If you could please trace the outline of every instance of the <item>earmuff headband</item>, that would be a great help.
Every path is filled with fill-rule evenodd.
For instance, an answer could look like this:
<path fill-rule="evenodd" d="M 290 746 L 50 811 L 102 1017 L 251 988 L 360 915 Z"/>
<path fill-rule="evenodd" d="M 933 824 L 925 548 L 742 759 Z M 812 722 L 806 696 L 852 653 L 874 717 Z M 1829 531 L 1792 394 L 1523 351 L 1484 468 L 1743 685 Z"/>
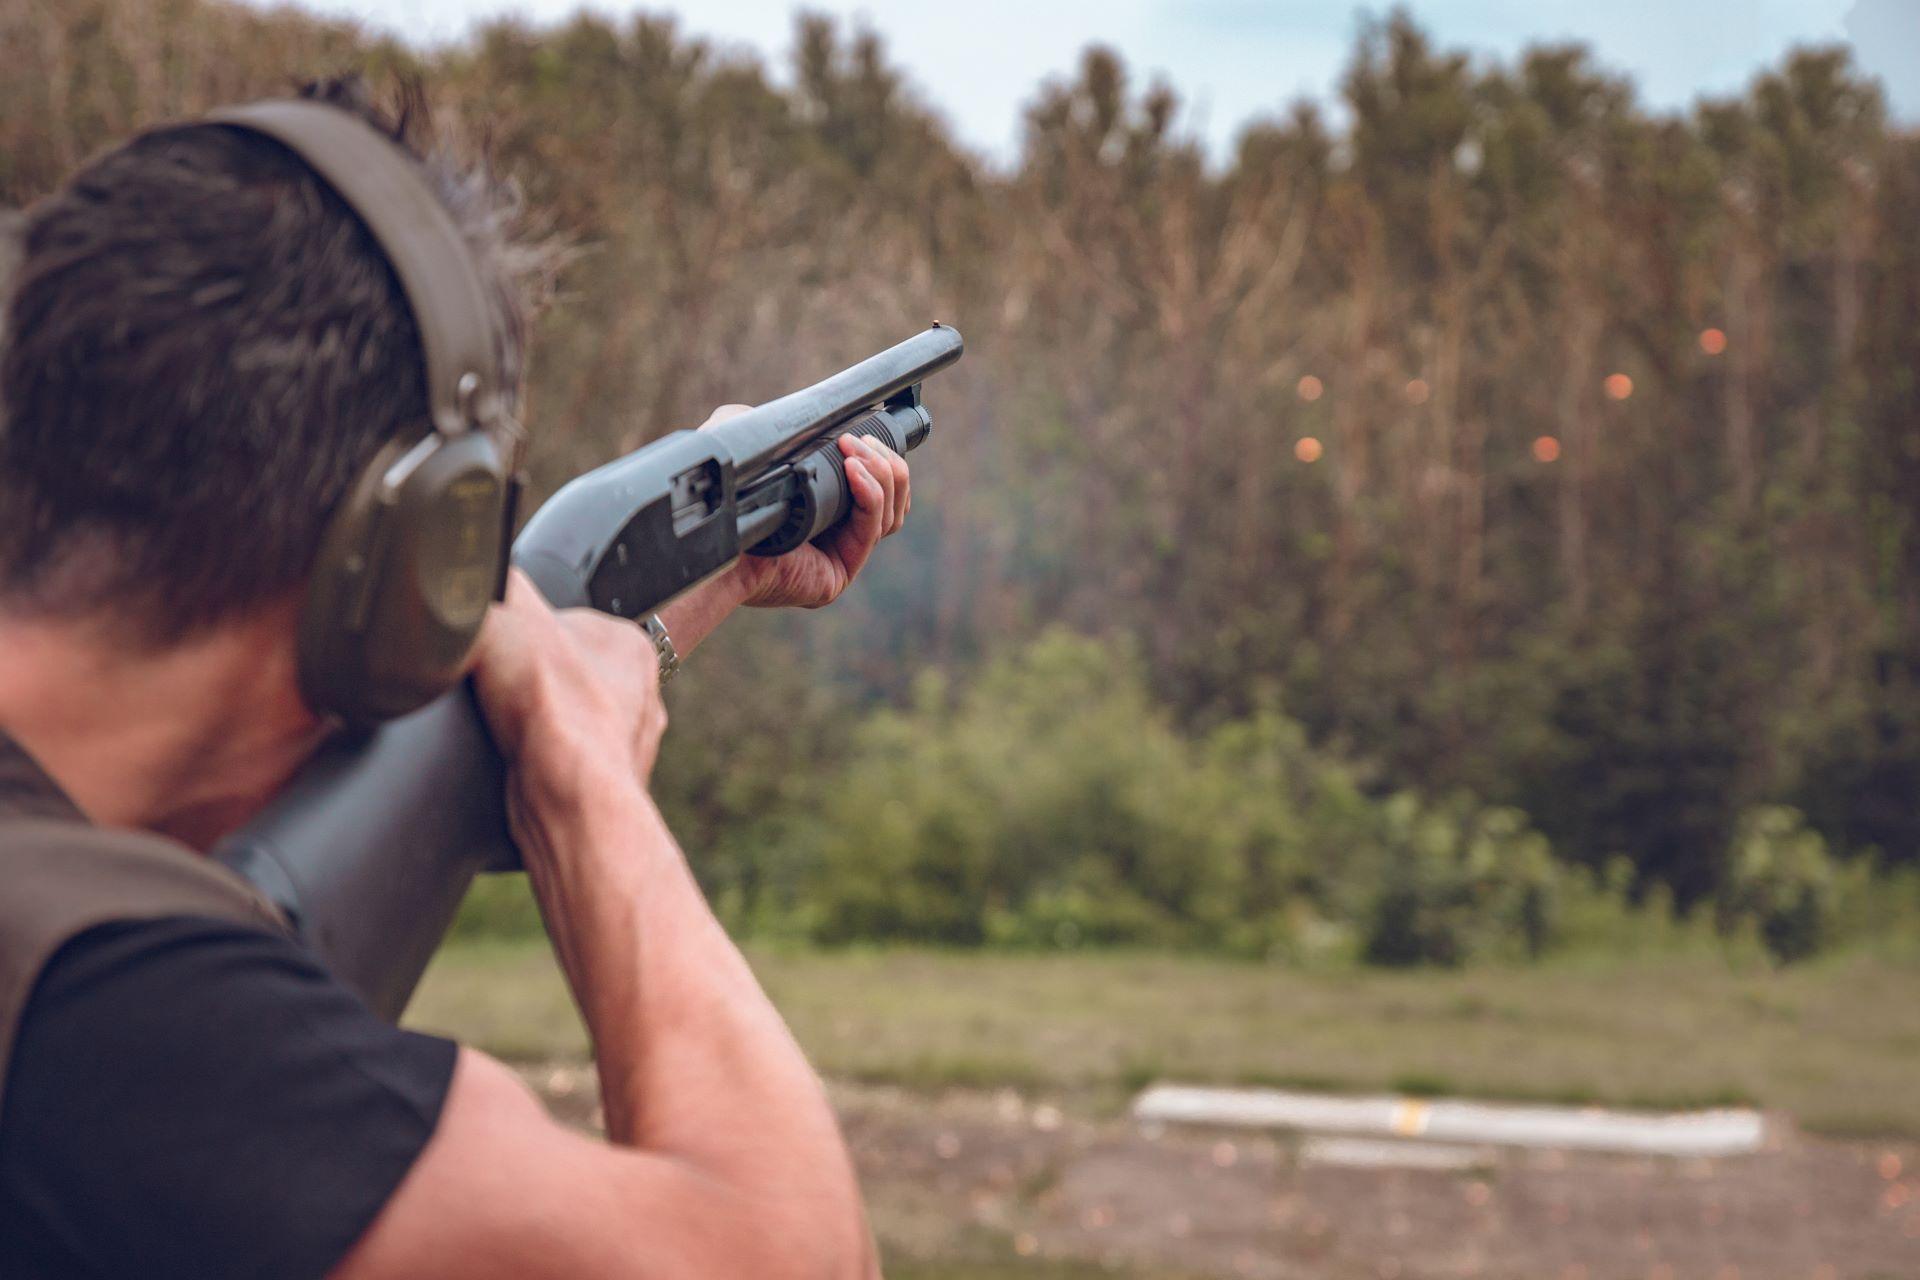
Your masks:
<path fill-rule="evenodd" d="M 320 102 L 292 99 L 260 102 L 213 111 L 202 122 L 237 126 L 266 135 L 287 146 L 334 189 L 371 232 L 403 286 L 421 338 L 434 427 L 444 435 L 493 425 L 505 412 L 497 369 L 497 349 L 490 307 L 468 245 L 415 162 L 398 145 L 349 112 Z"/>

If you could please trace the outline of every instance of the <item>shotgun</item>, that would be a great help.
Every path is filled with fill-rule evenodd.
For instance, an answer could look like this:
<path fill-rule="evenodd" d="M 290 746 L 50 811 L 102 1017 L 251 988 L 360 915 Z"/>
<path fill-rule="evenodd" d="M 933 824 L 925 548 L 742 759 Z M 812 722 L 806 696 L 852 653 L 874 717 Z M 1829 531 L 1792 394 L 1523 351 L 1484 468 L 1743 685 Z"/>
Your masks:
<path fill-rule="evenodd" d="M 747 554 L 784 555 L 835 527 L 852 508 L 837 437 L 852 434 L 876 438 L 903 455 L 927 440 L 933 422 L 920 393 L 924 379 L 960 359 L 964 344 L 956 329 L 936 326 L 805 389 L 775 399 L 707 429 L 676 431 L 566 484 L 533 515 L 513 543 L 512 558 L 556 608 L 586 607 L 638 619 Z M 409 715 L 368 731 L 341 734 L 330 740 L 266 811 L 215 850 L 216 857 L 277 903 L 310 948 L 382 1017 L 398 1019 L 476 874 L 519 869 L 505 814 L 504 771 L 468 684 Z"/>

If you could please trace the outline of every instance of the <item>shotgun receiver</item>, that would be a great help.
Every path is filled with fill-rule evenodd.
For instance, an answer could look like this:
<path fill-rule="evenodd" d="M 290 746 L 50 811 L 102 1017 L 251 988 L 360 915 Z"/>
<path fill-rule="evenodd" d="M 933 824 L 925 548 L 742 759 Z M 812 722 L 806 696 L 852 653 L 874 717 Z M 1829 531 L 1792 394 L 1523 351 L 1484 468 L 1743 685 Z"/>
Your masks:
<path fill-rule="evenodd" d="M 512 558 L 555 607 L 588 607 L 638 619 L 747 554 L 778 555 L 795 549 L 837 525 L 852 507 L 837 438 L 848 433 L 876 438 L 903 454 L 924 442 L 932 428 L 920 383 L 959 358 L 964 346 L 957 330 L 938 325 L 813 386 L 768 402 L 708 429 L 676 431 L 566 484 L 529 520 L 513 545 Z M 262 815 L 216 849 L 216 856 L 278 904 L 329 968 L 389 1020 L 399 1017 L 476 874 L 519 867 L 505 815 L 503 766 L 465 683 L 414 713 L 376 728 L 333 738 Z"/>

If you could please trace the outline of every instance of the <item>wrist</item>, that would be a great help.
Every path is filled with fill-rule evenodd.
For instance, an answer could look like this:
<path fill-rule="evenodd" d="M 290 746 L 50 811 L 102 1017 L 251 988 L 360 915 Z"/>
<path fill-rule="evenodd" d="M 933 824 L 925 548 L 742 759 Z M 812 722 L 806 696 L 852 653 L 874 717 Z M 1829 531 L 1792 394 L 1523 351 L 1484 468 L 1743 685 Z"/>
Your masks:
<path fill-rule="evenodd" d="M 661 608 L 657 615 L 671 637 L 677 652 L 682 660 L 735 609 L 752 602 L 750 598 L 755 590 L 753 558 L 743 557 L 726 570 Z"/>
<path fill-rule="evenodd" d="M 613 864 L 635 860 L 635 852 L 667 840 L 665 821 L 642 780 L 605 765 L 580 769 L 563 778 L 555 775 L 517 776 L 511 781 L 509 806 L 515 840 L 536 883 L 570 883 L 583 874 L 597 884 Z"/>
<path fill-rule="evenodd" d="M 771 561 L 744 552 L 731 566 L 710 583 L 716 598 L 728 613 L 734 608 L 754 605 L 756 596 L 764 589 L 764 569 Z"/>
<path fill-rule="evenodd" d="M 510 767 L 510 785 L 521 804 L 543 822 L 572 820 L 600 805 L 633 797 L 649 802 L 645 779 L 637 777 L 628 763 L 597 749 L 584 735 L 577 740 L 565 739 L 545 743 L 537 750 L 526 752 Z"/>

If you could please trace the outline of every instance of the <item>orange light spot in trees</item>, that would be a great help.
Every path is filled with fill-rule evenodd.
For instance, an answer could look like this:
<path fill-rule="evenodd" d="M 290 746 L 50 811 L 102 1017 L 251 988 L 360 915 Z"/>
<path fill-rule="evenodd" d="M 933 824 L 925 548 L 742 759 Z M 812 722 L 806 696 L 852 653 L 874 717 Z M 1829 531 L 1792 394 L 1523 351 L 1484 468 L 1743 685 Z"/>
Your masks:
<path fill-rule="evenodd" d="M 1550 435 L 1543 435 L 1534 440 L 1531 447 L 1532 456 L 1541 463 L 1550 463 L 1555 461 L 1561 456 L 1561 445 L 1557 438 Z"/>
<path fill-rule="evenodd" d="M 1607 376 L 1603 383 L 1606 396 L 1617 401 L 1623 401 L 1633 395 L 1634 385 L 1631 377 L 1623 373 L 1614 373 Z"/>
<path fill-rule="evenodd" d="M 1881 1179 L 1888 1181 L 1896 1180 L 1899 1176 L 1903 1167 L 1901 1158 L 1896 1152 L 1886 1151 L 1879 1156 L 1876 1166 Z"/>
<path fill-rule="evenodd" d="M 1321 379 L 1314 375 L 1308 374 L 1300 378 L 1297 384 L 1297 393 L 1301 400 L 1311 403 L 1318 400 L 1324 393 L 1324 385 Z"/>
<path fill-rule="evenodd" d="M 1702 351 L 1710 356 L 1718 356 L 1727 349 L 1727 336 L 1723 330 L 1711 327 L 1702 331 L 1699 337 L 1699 344 Z"/>
<path fill-rule="evenodd" d="M 1405 394 L 1408 402 L 1415 405 L 1423 404 L 1429 399 L 1431 391 L 1429 384 L 1423 379 L 1415 378 L 1406 383 Z"/>
<path fill-rule="evenodd" d="M 1317 461 L 1323 454 L 1323 446 L 1317 438 L 1308 436 L 1297 441 L 1294 447 L 1295 456 L 1300 462 L 1309 463 Z"/>

